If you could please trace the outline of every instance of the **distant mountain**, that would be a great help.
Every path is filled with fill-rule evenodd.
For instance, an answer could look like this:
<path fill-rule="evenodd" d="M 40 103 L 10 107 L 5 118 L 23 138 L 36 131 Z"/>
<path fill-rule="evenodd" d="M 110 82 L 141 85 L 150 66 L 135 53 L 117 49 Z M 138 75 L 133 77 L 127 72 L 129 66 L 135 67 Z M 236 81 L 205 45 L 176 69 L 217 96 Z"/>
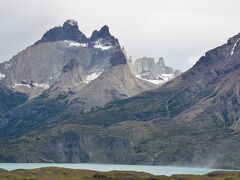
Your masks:
<path fill-rule="evenodd" d="M 156 84 L 161 85 L 166 82 L 175 77 L 179 76 L 181 73 L 181 71 L 179 70 L 174 70 L 173 68 L 166 66 L 164 60 L 161 56 L 157 62 L 155 62 L 154 58 L 142 57 L 144 58 L 139 58 L 135 60 L 135 61 L 131 63 L 133 67 L 132 66 L 133 71 L 139 79 L 142 79 L 150 82 Z"/>

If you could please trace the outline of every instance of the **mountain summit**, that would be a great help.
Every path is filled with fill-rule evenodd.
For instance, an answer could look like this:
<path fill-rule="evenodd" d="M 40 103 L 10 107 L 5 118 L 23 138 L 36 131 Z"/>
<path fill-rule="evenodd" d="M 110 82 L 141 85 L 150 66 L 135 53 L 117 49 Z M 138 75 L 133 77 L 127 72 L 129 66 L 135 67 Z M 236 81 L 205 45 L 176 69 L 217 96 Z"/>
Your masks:
<path fill-rule="evenodd" d="M 89 47 L 102 49 L 104 50 L 116 47 L 116 48 L 120 48 L 120 45 L 118 39 L 111 35 L 109 31 L 109 27 L 105 25 L 98 31 L 97 30 L 93 31 L 93 32 L 89 40 Z"/>
<path fill-rule="evenodd" d="M 46 42 L 67 41 L 72 41 L 80 43 L 92 48 L 96 48 L 106 50 L 115 47 L 119 48 L 121 46 L 120 45 L 117 38 L 116 38 L 110 34 L 109 27 L 105 24 L 99 31 L 95 30 L 92 34 L 90 38 L 87 38 L 79 29 L 77 21 L 73 20 L 66 20 L 63 25 L 58 27 L 55 27 L 47 31 L 40 40 L 33 45 L 37 45 Z"/>
<path fill-rule="evenodd" d="M 101 38 L 107 38 L 111 37 L 111 35 L 109 31 L 109 27 L 106 25 L 104 25 L 99 31 L 95 30 L 92 34 L 90 39 L 92 40 L 90 41 L 94 41 Z"/>
<path fill-rule="evenodd" d="M 48 42 L 53 42 L 65 40 L 70 40 L 75 41 L 81 43 L 86 43 L 88 40 L 86 36 L 79 30 L 78 23 L 74 20 L 68 20 L 64 22 L 63 26 L 55 27 L 47 31 L 39 41 L 38 41 L 33 45 L 37 45 L 41 43 Z"/>
<path fill-rule="evenodd" d="M 73 26 L 77 26 L 78 23 L 76 23 L 78 22 L 73 19 L 70 19 L 66 21 L 63 26 L 66 26 L 67 24 Z"/>

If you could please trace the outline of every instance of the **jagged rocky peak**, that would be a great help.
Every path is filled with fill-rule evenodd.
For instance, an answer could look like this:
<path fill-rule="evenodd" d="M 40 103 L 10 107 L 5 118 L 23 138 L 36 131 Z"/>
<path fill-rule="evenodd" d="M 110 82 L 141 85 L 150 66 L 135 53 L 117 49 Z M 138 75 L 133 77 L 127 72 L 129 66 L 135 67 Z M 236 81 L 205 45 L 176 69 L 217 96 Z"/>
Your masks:
<path fill-rule="evenodd" d="M 131 65 L 133 65 L 133 61 L 132 56 L 129 56 L 128 61 Z"/>
<path fill-rule="evenodd" d="M 144 55 L 144 57 L 136 59 L 134 64 L 134 68 L 137 74 L 145 73 L 148 72 L 155 76 L 158 75 L 156 73 L 157 68 L 155 67 L 157 67 L 155 61 L 153 57 L 145 57 Z"/>
<path fill-rule="evenodd" d="M 99 31 L 97 30 L 93 31 L 93 32 L 90 38 L 88 38 L 80 31 L 78 26 L 78 22 L 74 20 L 66 20 L 63 24 L 62 26 L 55 27 L 47 31 L 40 40 L 33 45 L 37 45 L 46 42 L 67 41 L 73 41 L 79 43 L 81 43 L 81 46 L 104 50 L 108 50 L 112 48 L 120 48 L 120 45 L 118 39 L 111 35 L 109 29 L 108 25 L 104 25 Z"/>
<path fill-rule="evenodd" d="M 153 57 L 143 57 L 135 60 L 133 67 L 133 72 L 135 72 L 137 78 L 143 79 L 156 84 L 162 84 L 175 77 L 181 74 L 182 73 L 178 70 L 174 71 L 174 70 L 172 67 L 166 66 L 164 61 L 163 57 L 160 57 L 158 61 L 156 62 Z"/>
<path fill-rule="evenodd" d="M 78 30 L 79 30 L 78 24 L 77 21 L 73 20 L 66 20 L 63 25 L 62 28 L 66 30 L 68 29 L 71 30 L 75 30 L 73 29 Z"/>
<path fill-rule="evenodd" d="M 104 25 L 98 32 L 97 30 L 93 31 L 93 32 L 90 38 L 90 41 L 89 46 L 91 47 L 98 48 L 104 50 L 105 50 L 116 47 L 119 48 L 120 46 L 118 39 L 111 35 L 109 31 L 109 27 L 106 25 Z"/>
<path fill-rule="evenodd" d="M 88 41 L 88 39 L 79 29 L 77 21 L 73 20 L 66 20 L 63 25 L 58 27 L 55 27 L 47 31 L 40 40 L 35 43 L 34 45 L 37 45 L 46 42 L 52 42 L 66 40 L 75 41 L 81 43 L 87 43 Z"/>
<path fill-rule="evenodd" d="M 92 35 L 90 39 L 94 41 L 100 38 L 107 38 L 112 36 L 109 31 L 109 27 L 106 25 L 104 25 L 99 31 L 95 30 L 92 34 Z"/>
<path fill-rule="evenodd" d="M 73 26 L 77 26 L 78 23 L 76 23 L 78 22 L 73 19 L 70 19 L 68 20 L 64 23 L 64 25 L 68 25 L 66 24 Z"/>
<path fill-rule="evenodd" d="M 122 64 L 127 64 L 127 60 L 125 55 L 123 51 L 116 51 L 110 58 L 110 62 L 111 66 L 116 66 Z"/>
<path fill-rule="evenodd" d="M 157 63 L 158 63 L 159 66 L 164 67 L 165 67 L 165 63 L 163 57 L 160 57 Z"/>

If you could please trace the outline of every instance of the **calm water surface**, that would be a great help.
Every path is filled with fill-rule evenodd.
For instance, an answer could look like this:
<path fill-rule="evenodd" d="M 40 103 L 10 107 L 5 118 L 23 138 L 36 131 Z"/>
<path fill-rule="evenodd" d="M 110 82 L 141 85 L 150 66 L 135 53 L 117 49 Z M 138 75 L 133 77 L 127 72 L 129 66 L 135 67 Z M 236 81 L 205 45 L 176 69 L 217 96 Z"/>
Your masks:
<path fill-rule="evenodd" d="M 134 165 L 122 165 L 102 164 L 80 164 L 50 163 L 0 163 L 0 168 L 7 170 L 24 169 L 32 169 L 44 167 L 61 167 L 73 169 L 83 169 L 99 171 L 106 172 L 114 170 L 123 171 L 134 171 L 150 173 L 156 175 L 164 175 L 169 176 L 175 174 L 187 174 L 202 175 L 215 171 L 230 171 L 228 170 L 220 169 L 200 168 L 183 167 L 165 166 L 154 166 Z"/>

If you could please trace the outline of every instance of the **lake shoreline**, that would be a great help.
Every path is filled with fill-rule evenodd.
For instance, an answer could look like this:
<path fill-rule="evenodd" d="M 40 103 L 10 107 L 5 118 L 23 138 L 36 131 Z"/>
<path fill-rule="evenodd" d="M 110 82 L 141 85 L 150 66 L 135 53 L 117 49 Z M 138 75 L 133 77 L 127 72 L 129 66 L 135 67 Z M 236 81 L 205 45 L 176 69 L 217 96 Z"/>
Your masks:
<path fill-rule="evenodd" d="M 122 171 L 128 171 L 143 172 L 148 173 L 154 175 L 159 175 L 170 176 L 174 174 L 186 174 L 201 175 L 205 175 L 214 172 L 240 172 L 239 170 L 225 169 L 216 169 L 204 167 L 192 167 L 170 166 L 155 166 L 137 165 L 133 165 L 111 164 L 98 164 L 82 163 L 78 164 L 66 163 L 0 163 L 0 169 L 3 169 L 8 171 L 12 171 L 20 169 L 27 170 L 31 170 L 45 168 L 62 168 L 76 170 L 88 170 L 101 172 Z"/>
<path fill-rule="evenodd" d="M 8 171 L 0 168 L 0 179 L 6 179 L 4 180 L 13 179 L 27 179 L 36 180 L 40 179 L 42 180 L 49 179 L 53 180 L 58 179 L 72 179 L 76 178 L 80 180 L 90 180 L 99 179 L 103 180 L 107 179 L 118 180 L 124 179 L 124 180 L 128 179 L 135 180 L 139 179 L 146 180 L 175 180 L 179 179 L 184 180 L 213 179 L 228 178 L 235 179 L 239 179 L 240 175 L 240 172 L 234 172 L 230 171 L 226 172 L 218 171 L 220 172 L 212 172 L 208 174 L 204 175 L 195 175 L 189 174 L 185 175 L 183 174 L 167 176 L 163 175 L 154 175 L 149 173 L 132 171 L 116 171 L 104 172 L 88 170 L 74 169 L 63 168 L 55 167 L 47 167 L 43 168 L 40 168 L 28 170 L 22 169 Z"/>

